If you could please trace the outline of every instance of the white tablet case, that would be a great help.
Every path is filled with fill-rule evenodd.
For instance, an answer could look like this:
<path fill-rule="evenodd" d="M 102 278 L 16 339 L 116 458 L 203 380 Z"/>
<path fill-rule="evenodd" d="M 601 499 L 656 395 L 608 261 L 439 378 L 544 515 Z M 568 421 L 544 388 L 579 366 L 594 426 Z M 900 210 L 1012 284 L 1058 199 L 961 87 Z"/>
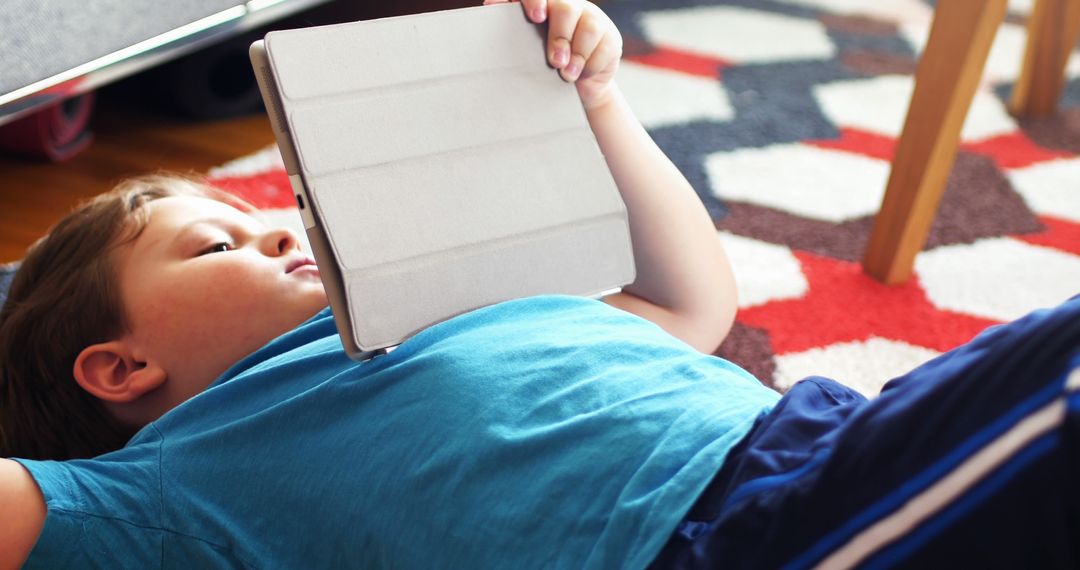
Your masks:
<path fill-rule="evenodd" d="M 539 294 L 602 295 L 635 279 L 626 209 L 589 126 L 574 85 L 563 82 L 546 63 L 542 28 L 527 21 L 517 3 L 471 8 L 271 33 L 251 47 L 252 60 L 345 347 L 351 358 L 363 359 L 400 343 L 422 329 L 463 312 L 505 300 Z"/>

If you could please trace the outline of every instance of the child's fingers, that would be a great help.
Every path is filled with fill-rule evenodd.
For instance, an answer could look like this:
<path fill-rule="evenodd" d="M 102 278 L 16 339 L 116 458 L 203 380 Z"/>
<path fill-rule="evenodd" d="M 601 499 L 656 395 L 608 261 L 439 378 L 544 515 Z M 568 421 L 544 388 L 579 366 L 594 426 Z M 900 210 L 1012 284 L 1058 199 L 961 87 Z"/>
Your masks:
<path fill-rule="evenodd" d="M 530 21 L 537 23 L 541 23 L 547 18 L 547 4 L 548 0 L 520 0 L 522 4 L 525 12 Z M 482 5 L 490 5 L 504 3 L 515 2 L 519 0 L 484 0 Z"/>
<path fill-rule="evenodd" d="M 541 24 L 548 15 L 548 0 L 521 0 L 523 9 L 525 10 L 525 14 L 533 24 Z M 484 0 L 484 5 L 499 4 L 504 4 L 510 2 L 516 2 L 519 0 Z"/>
<path fill-rule="evenodd" d="M 547 41 L 548 61 L 554 68 L 562 70 L 569 64 L 571 57 L 571 41 L 583 9 L 580 0 L 553 0 L 547 5 L 548 19 L 548 36 Z"/>
<path fill-rule="evenodd" d="M 548 0 L 522 0 L 523 7 L 528 18 L 533 22 L 538 24 L 544 22 L 547 17 Z"/>
<path fill-rule="evenodd" d="M 587 79 L 599 74 L 613 69 L 613 65 L 617 65 L 622 55 L 622 51 L 621 42 L 613 39 L 614 34 L 605 34 L 603 39 L 585 62 L 582 70 L 578 75 L 579 80 Z"/>
<path fill-rule="evenodd" d="M 582 14 L 575 29 L 570 43 L 571 53 L 569 64 L 561 70 L 562 77 L 568 81 L 576 81 L 585 69 L 586 62 L 594 59 L 594 52 L 605 36 L 606 30 L 606 18 L 599 17 L 593 12 L 598 10 L 591 4 L 586 4 L 583 8 Z"/>

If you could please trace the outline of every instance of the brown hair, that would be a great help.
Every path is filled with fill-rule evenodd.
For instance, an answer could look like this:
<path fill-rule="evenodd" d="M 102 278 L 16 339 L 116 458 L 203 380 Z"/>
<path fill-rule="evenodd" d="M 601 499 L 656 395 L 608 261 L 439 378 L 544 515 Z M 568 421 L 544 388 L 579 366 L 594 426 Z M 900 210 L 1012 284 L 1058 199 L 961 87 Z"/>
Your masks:
<path fill-rule="evenodd" d="M 83 390 L 74 379 L 73 368 L 76 357 L 85 347 L 117 338 L 128 329 L 112 260 L 113 250 L 139 237 L 150 217 L 145 205 L 163 197 L 188 195 L 212 198 L 239 205 L 243 203 L 193 177 L 159 174 L 129 179 L 106 193 L 84 202 L 30 247 L 13 280 L 7 301 L 0 312 L 0 456 L 57 460 L 90 457 L 121 448 L 135 431 L 109 417 L 102 402 Z"/>

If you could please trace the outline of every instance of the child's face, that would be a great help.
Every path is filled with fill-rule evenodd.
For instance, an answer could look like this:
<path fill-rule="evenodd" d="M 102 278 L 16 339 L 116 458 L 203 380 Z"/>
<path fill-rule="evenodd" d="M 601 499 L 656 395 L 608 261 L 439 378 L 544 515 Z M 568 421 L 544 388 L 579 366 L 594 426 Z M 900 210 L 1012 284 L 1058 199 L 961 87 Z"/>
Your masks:
<path fill-rule="evenodd" d="M 153 360 L 169 374 L 162 396 L 168 410 L 198 393 L 236 361 L 309 318 L 328 303 L 317 268 L 307 254 L 301 251 L 295 234 L 286 229 L 268 229 L 257 220 L 222 202 L 196 197 L 169 197 L 149 203 L 149 224 L 135 241 L 117 251 L 120 291 L 130 329 L 129 339 L 140 352 L 139 361 Z"/>

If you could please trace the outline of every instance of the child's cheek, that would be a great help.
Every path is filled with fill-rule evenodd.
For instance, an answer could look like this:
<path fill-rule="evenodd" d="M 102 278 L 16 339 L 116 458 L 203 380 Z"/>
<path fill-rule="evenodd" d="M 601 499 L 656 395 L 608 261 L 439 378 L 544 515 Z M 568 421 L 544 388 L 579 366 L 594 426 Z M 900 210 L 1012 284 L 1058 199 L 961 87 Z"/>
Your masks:
<path fill-rule="evenodd" d="M 204 267 L 199 271 L 162 272 L 153 284 L 148 283 L 143 293 L 142 311 L 145 318 L 162 326 L 183 326 L 200 321 L 203 315 L 218 313 L 233 299 L 240 296 L 229 284 L 235 281 L 237 276 L 234 271 L 223 268 Z"/>
<path fill-rule="evenodd" d="M 194 309 L 226 310 L 230 307 L 254 302 L 262 289 L 266 288 L 270 275 L 267 267 L 254 263 L 242 257 L 242 253 L 231 254 L 223 252 L 218 259 L 210 260 L 199 272 L 184 279 L 190 285 L 186 288 L 195 297 L 187 302 L 194 302 Z"/>

